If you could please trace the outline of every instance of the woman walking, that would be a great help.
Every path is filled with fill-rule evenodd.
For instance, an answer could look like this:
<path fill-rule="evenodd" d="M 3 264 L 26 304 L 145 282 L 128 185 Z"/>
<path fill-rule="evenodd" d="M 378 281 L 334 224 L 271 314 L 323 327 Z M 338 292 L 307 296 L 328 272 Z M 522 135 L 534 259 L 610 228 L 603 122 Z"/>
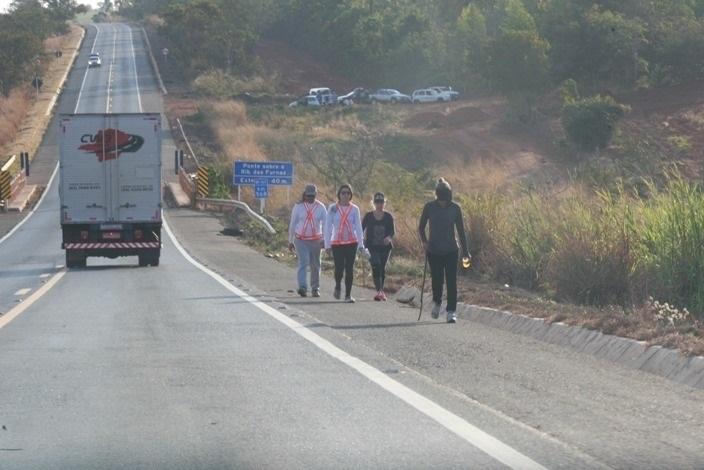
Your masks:
<path fill-rule="evenodd" d="M 461 209 L 459 205 L 452 201 L 452 188 L 444 178 L 440 178 L 435 190 L 436 200 L 428 202 L 424 207 L 419 224 L 419 233 L 427 259 L 431 269 L 433 300 L 434 304 L 431 313 L 432 318 L 438 319 L 440 313 L 444 279 L 447 285 L 447 299 L 446 310 L 448 323 L 456 323 L 457 286 L 458 244 L 455 235 L 456 230 L 460 240 L 463 258 L 470 259 Z M 429 236 L 426 237 L 426 226 L 429 222 Z"/>
<path fill-rule="evenodd" d="M 365 236 L 364 240 L 366 248 L 371 252 L 369 260 L 372 270 L 372 275 L 375 288 L 377 294 L 374 298 L 375 301 L 383 301 L 387 300 L 384 290 L 385 270 L 392 248 L 392 239 L 395 234 L 394 220 L 392 215 L 384 209 L 386 201 L 384 193 L 378 192 L 373 197 L 374 210 L 366 213 L 362 221 L 362 226 Z"/>
<path fill-rule="evenodd" d="M 311 293 L 313 297 L 320 297 L 319 289 L 321 249 L 323 248 L 323 231 L 327 214 L 324 204 L 317 199 L 317 189 L 315 185 L 309 183 L 304 190 L 302 200 L 294 205 L 291 215 L 289 229 L 289 250 L 297 252 L 298 262 L 297 278 L 298 284 L 298 294 L 302 297 L 307 297 L 307 284 L 306 280 L 308 267 L 310 267 L 310 281 Z"/>
<path fill-rule="evenodd" d="M 333 295 L 337 300 L 341 298 L 341 281 L 344 273 L 345 283 L 345 301 L 354 304 L 355 300 L 351 295 L 353 280 L 353 271 L 357 250 L 364 250 L 363 237 L 359 208 L 351 202 L 353 195 L 352 187 L 348 184 L 342 184 L 337 192 L 338 202 L 330 205 L 328 209 L 324 233 L 325 237 L 325 249 L 332 252 L 335 267 L 334 271 L 335 287 Z"/>

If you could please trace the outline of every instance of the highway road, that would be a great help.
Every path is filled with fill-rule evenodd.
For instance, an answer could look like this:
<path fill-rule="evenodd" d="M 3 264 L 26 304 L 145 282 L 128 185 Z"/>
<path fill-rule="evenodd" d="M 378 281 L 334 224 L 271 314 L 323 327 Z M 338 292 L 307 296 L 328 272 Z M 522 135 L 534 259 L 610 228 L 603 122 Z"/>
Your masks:
<path fill-rule="evenodd" d="M 243 250 L 237 273 L 225 274 L 228 265 L 216 266 L 218 255 L 198 248 L 216 246 L 202 234 L 206 223 L 187 211 L 167 216 L 176 229 L 167 229 L 159 268 L 138 268 L 135 257 L 113 260 L 89 258 L 87 268 L 66 271 L 61 248 L 56 177 L 34 213 L 13 232 L 0 240 L 0 425 L 0 469 L 49 468 L 53 469 L 386 468 L 701 468 L 704 464 L 704 393 L 643 374 L 611 367 L 548 347 L 479 326 L 458 325 L 449 336 L 446 328 L 426 333 L 419 328 L 402 328 L 323 331 L 315 323 L 298 321 L 293 309 L 240 281 L 265 289 L 280 269 L 250 261 Z M 124 24 L 101 24 L 89 27 L 82 49 L 58 105 L 61 113 L 162 112 L 161 99 L 138 31 Z M 362 301 L 356 307 L 321 301 L 314 315 L 327 316 L 326 323 L 362 321 L 370 311 Z M 614 420 L 598 422 L 605 413 L 594 395 L 595 413 L 584 407 L 592 402 L 577 389 L 595 382 L 609 399 Z M 525 350 L 511 359 L 523 370 L 510 375 L 485 363 L 510 353 L 518 342 Z M 41 151 L 46 156 L 56 151 L 56 123 L 47 133 Z M 555 393 L 569 367 L 578 385 Z M 89 51 L 101 52 L 102 67 L 89 69 L 85 65 Z M 559 433 L 535 424 L 545 414 L 547 425 L 560 420 Z M 171 149 L 164 148 L 164 172 L 172 170 Z M 658 419 L 639 422 L 638 415 L 647 411 Z M 462 388 L 468 383 L 482 388 L 470 393 Z M 481 340 L 494 337 L 493 350 Z M 523 377 L 532 373 L 539 386 Z"/>

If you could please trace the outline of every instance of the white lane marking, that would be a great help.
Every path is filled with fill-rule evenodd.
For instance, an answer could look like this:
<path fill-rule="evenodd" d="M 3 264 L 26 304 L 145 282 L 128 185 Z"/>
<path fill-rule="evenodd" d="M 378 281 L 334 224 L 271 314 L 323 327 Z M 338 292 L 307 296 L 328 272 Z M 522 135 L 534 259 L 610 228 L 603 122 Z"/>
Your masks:
<path fill-rule="evenodd" d="M 134 74 L 138 103 L 139 108 L 139 112 L 142 113 L 143 109 L 142 105 L 139 85 L 136 64 L 136 57 L 134 47 L 133 37 L 132 30 L 131 26 L 127 25 L 129 31 L 132 60 Z"/>
<path fill-rule="evenodd" d="M 50 280 L 20 304 L 16 306 L 0 317 L 0 329 L 8 324 L 33 304 L 54 286 L 66 273 L 66 271 L 60 271 L 53 276 Z"/>
<path fill-rule="evenodd" d="M 41 205 L 48 192 L 57 173 L 59 168 L 59 163 L 57 162 L 47 185 L 39 200 L 32 210 L 29 212 L 27 214 L 16 226 L 0 239 L 0 245 L 4 242 L 18 230 L 19 230 L 22 225 L 29 220 L 29 219 Z"/>
<path fill-rule="evenodd" d="M 107 91 L 106 108 L 105 112 L 109 114 L 110 108 L 110 93 L 112 77 L 113 64 L 111 63 L 109 67 L 109 71 L 108 82 Z"/>
<path fill-rule="evenodd" d="M 30 292 L 33 289 L 29 288 L 18 289 L 14 294 L 14 296 L 23 296 Z"/>
<path fill-rule="evenodd" d="M 449 430 L 473 446 L 481 450 L 496 460 L 513 469 L 535 469 L 546 470 L 543 466 L 429 399 L 400 383 L 392 379 L 382 372 L 361 360 L 349 354 L 318 335 L 311 330 L 266 304 L 238 289 L 221 276 L 201 264 L 191 257 L 179 243 L 165 219 L 163 219 L 163 226 L 174 245 L 186 260 L 216 281 L 229 291 L 255 306 L 299 335 L 332 357 L 340 361 Z"/>
<path fill-rule="evenodd" d="M 39 276 L 39 277 L 43 279 L 48 277 L 52 274 L 48 273 L 44 273 Z"/>
<path fill-rule="evenodd" d="M 82 93 L 89 70 L 89 67 L 86 63 L 86 68 L 77 99 L 76 104 L 74 111 L 74 115 L 78 112 L 79 104 L 81 99 Z M 95 52 L 95 45 L 97 41 L 100 31 L 97 25 L 93 24 L 91 25 L 96 28 L 96 35 L 93 44 L 91 48 L 91 53 Z"/>
<path fill-rule="evenodd" d="M 111 98 L 110 94 L 112 83 L 112 77 L 113 67 L 115 63 L 116 51 L 117 28 L 113 24 L 113 46 L 112 57 L 111 62 L 109 68 L 109 72 L 107 84 L 106 113 L 110 113 L 111 102 Z"/>

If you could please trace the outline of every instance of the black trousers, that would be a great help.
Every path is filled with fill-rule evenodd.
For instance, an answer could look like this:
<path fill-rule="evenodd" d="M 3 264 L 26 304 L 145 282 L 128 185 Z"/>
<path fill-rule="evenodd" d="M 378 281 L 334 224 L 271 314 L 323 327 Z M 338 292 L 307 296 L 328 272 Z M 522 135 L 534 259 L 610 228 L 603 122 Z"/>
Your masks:
<path fill-rule="evenodd" d="M 443 288 L 443 280 L 447 285 L 447 302 L 446 311 L 456 312 L 457 302 L 457 278 L 458 256 L 458 250 L 444 255 L 428 253 L 428 261 L 431 271 L 433 298 L 433 302 L 440 304 L 442 300 Z"/>
<path fill-rule="evenodd" d="M 355 244 L 335 245 L 332 246 L 332 250 L 334 262 L 334 276 L 336 288 L 340 288 L 342 278 L 344 272 L 345 282 L 345 296 L 350 297 L 353 281 L 353 272 L 356 256 L 358 244 L 354 243 Z"/>
<path fill-rule="evenodd" d="M 392 249 L 388 247 L 370 247 L 369 250 L 371 256 L 369 260 L 371 266 L 373 279 L 375 290 L 379 291 L 383 290 L 385 278 L 385 269 Z"/>

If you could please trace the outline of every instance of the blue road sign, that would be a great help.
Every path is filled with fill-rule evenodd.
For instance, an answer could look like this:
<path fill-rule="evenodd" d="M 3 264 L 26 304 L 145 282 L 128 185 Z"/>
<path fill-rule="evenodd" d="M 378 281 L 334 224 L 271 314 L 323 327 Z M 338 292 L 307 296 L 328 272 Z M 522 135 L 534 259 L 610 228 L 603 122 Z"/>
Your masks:
<path fill-rule="evenodd" d="M 268 185 L 274 185 L 289 186 L 293 184 L 294 170 L 292 162 L 271 162 L 235 161 L 233 165 L 233 185 L 256 185 L 257 181 L 262 178 L 266 180 Z"/>
<path fill-rule="evenodd" d="M 259 178 L 255 183 L 255 197 L 258 199 L 266 199 L 268 196 L 268 181 L 264 178 Z"/>

